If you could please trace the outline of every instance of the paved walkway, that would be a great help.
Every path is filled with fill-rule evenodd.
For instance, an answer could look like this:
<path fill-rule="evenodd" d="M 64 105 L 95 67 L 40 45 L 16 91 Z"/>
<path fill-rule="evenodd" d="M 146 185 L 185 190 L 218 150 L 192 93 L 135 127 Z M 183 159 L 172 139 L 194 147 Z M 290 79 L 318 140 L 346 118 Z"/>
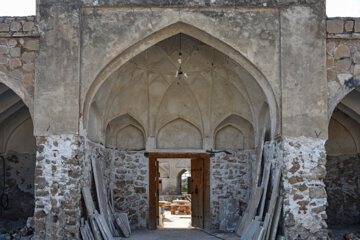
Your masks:
<path fill-rule="evenodd" d="M 211 235 L 203 231 L 195 229 L 160 229 L 156 230 L 138 230 L 133 232 L 128 240 L 217 240 L 221 239 L 232 240 L 240 239 L 235 234 L 231 233 L 224 233 Z"/>

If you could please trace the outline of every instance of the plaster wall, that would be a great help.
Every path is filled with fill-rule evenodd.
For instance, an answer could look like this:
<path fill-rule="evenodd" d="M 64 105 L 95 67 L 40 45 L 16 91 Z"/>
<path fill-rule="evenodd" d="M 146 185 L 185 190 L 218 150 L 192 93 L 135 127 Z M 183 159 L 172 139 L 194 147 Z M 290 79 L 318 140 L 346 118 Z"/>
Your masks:
<path fill-rule="evenodd" d="M 180 175 L 185 171 L 191 171 L 191 160 L 189 159 L 159 159 L 160 173 L 160 178 L 162 181 L 162 187 L 160 190 L 160 195 L 167 195 L 168 192 L 170 195 L 174 195 L 181 194 L 180 183 L 181 176 Z"/>

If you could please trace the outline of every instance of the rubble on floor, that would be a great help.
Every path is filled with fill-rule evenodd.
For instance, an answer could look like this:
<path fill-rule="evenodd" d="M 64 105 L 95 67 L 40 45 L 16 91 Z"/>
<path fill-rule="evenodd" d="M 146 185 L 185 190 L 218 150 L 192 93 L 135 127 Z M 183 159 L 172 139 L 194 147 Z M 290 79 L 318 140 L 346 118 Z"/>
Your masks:
<path fill-rule="evenodd" d="M 26 226 L 20 229 L 11 231 L 12 232 L 0 233 L 0 240 L 23 240 L 32 239 L 34 232 L 34 220 L 31 216 L 27 221 Z"/>

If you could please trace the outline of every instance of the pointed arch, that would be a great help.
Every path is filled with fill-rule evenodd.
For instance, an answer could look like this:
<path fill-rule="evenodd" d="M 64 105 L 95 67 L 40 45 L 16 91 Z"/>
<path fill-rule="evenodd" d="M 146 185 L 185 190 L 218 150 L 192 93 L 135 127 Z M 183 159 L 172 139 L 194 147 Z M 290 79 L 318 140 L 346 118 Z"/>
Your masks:
<path fill-rule="evenodd" d="M 188 120 L 181 118 L 177 118 L 170 121 L 162 126 L 159 130 L 156 137 L 156 147 L 159 149 L 201 149 L 203 145 L 202 136 L 200 129 Z"/>
<path fill-rule="evenodd" d="M 89 109 L 93 99 L 98 90 L 103 83 L 113 72 L 134 57 L 150 47 L 161 41 L 179 33 L 183 33 L 199 40 L 223 53 L 246 69 L 246 70 L 258 83 L 265 95 L 270 108 L 271 130 L 271 136 L 273 137 L 278 127 L 278 121 L 279 115 L 274 93 L 270 84 L 262 73 L 246 58 L 240 53 L 229 45 L 207 33 L 193 26 L 179 21 L 151 34 L 147 37 L 133 45 L 125 50 L 114 59 L 98 74 L 85 95 L 82 112 L 83 112 L 83 125 L 85 129 L 88 127 Z"/>
<path fill-rule="evenodd" d="M 106 135 L 105 146 L 110 147 L 114 147 L 119 149 L 132 150 L 137 150 L 145 148 L 145 133 L 144 129 L 140 123 L 133 117 L 130 114 L 126 113 L 115 118 L 111 120 L 107 123 L 106 132 L 105 137 Z"/>
<path fill-rule="evenodd" d="M 215 129 L 214 134 L 214 144 L 216 149 L 224 149 L 233 150 L 253 148 L 255 145 L 254 129 L 251 123 L 238 114 L 231 114 L 224 119 L 224 120 L 219 123 Z"/>

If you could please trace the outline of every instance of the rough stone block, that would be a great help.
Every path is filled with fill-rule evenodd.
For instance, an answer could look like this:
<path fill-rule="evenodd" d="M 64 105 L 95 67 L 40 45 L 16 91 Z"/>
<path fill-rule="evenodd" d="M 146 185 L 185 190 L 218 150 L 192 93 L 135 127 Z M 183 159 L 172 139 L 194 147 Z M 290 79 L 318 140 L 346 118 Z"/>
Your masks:
<path fill-rule="evenodd" d="M 21 49 L 17 47 L 15 48 L 11 48 L 10 51 L 10 55 L 13 57 L 20 57 L 21 55 Z"/>
<path fill-rule="evenodd" d="M 7 54 L 8 52 L 8 48 L 5 46 L 0 46 L 0 55 L 3 54 Z"/>
<path fill-rule="evenodd" d="M 33 62 L 36 57 L 36 53 L 34 52 L 26 52 L 22 55 L 22 59 L 27 63 L 29 63 Z"/>
<path fill-rule="evenodd" d="M 29 50 L 33 50 L 35 51 L 39 50 L 39 39 L 34 39 L 36 40 L 27 40 L 25 43 L 25 48 Z"/>
<path fill-rule="evenodd" d="M 353 32 L 354 25 L 354 21 L 349 20 L 351 21 L 346 21 L 345 24 L 345 31 L 348 32 Z"/>
<path fill-rule="evenodd" d="M 351 60 L 349 59 L 343 59 L 336 61 L 335 67 L 336 65 L 336 70 L 340 72 L 344 72 L 349 70 L 351 65 Z"/>
<path fill-rule="evenodd" d="M 6 65 L 0 65 L 0 72 L 7 73 L 8 73 L 8 71 Z"/>
<path fill-rule="evenodd" d="M 9 46 L 11 46 L 12 47 L 17 45 L 17 40 L 15 39 L 10 39 L 8 42 Z"/>
<path fill-rule="evenodd" d="M 13 70 L 21 66 L 22 66 L 22 62 L 21 61 L 19 58 L 12 58 L 9 63 L 9 66 L 11 70 Z"/>
<path fill-rule="evenodd" d="M 360 64 L 356 64 L 354 67 L 354 75 L 356 76 L 360 74 Z"/>
<path fill-rule="evenodd" d="M 335 53 L 335 59 L 339 59 L 344 58 L 352 56 L 351 55 L 349 47 L 343 44 L 341 44 L 336 48 Z"/>
<path fill-rule="evenodd" d="M 23 25 L 23 31 L 26 31 L 24 32 L 29 31 L 33 31 L 33 30 L 35 26 L 34 22 L 25 22 Z"/>
<path fill-rule="evenodd" d="M 21 23 L 19 22 L 12 22 L 10 25 L 10 31 L 20 31 L 22 27 Z"/>
<path fill-rule="evenodd" d="M 360 31 L 360 20 L 356 20 L 354 26 L 354 32 L 355 32 L 359 33 Z"/>
<path fill-rule="evenodd" d="M 0 23 L 0 32 L 8 32 L 9 30 L 9 24 L 5 23 Z"/>
<path fill-rule="evenodd" d="M 23 65 L 23 70 L 26 72 L 33 72 L 35 69 L 34 63 L 27 63 Z"/>
<path fill-rule="evenodd" d="M 8 62 L 8 57 L 5 55 L 0 55 L 0 64 L 7 64 Z"/>
<path fill-rule="evenodd" d="M 343 33 L 343 30 L 344 24 L 343 20 L 339 20 L 335 19 L 337 20 L 329 20 L 328 19 L 326 28 L 328 33 Z"/>

